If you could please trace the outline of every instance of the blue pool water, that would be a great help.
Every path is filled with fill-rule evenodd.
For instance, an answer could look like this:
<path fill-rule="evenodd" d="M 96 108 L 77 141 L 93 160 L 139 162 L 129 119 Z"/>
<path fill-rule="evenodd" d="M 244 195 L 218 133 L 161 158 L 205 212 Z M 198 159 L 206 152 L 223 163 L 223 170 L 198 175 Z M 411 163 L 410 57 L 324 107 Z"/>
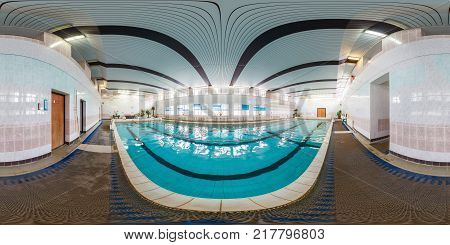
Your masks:
<path fill-rule="evenodd" d="M 315 156 L 331 123 L 325 121 L 311 120 L 290 120 L 288 121 L 255 124 L 223 125 L 179 123 L 163 121 L 132 123 L 116 123 L 118 132 L 126 149 L 134 162 L 144 175 L 161 187 L 177 193 L 195 197 L 224 199 L 249 197 L 265 194 L 279 189 L 293 182 L 306 170 Z"/>

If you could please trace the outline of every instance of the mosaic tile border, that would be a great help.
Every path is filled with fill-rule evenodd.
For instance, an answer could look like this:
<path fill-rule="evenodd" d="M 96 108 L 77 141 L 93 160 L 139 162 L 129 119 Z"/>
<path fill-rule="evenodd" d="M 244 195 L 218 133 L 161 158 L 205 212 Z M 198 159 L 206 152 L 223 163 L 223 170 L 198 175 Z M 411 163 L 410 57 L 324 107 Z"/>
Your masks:
<path fill-rule="evenodd" d="M 5 166 L 13 166 L 25 164 L 29 163 L 43 159 L 47 158 L 51 156 L 51 152 L 37 157 L 36 157 L 24 160 L 9 162 L 0 162 L 0 167 Z"/>
<path fill-rule="evenodd" d="M 390 150 L 389 149 L 389 153 L 395 156 L 403 159 L 409 161 L 421 164 L 435 166 L 450 166 L 450 162 L 438 162 L 422 160 L 409 157 L 403 155 Z"/>

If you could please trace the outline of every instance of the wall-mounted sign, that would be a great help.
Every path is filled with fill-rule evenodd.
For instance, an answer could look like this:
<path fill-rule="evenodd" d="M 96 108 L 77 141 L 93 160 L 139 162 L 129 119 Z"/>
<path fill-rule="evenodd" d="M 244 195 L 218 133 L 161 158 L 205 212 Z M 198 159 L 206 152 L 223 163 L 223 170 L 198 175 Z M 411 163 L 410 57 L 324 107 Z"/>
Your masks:
<path fill-rule="evenodd" d="M 257 111 L 266 111 L 266 107 L 264 106 L 256 105 L 258 106 L 254 106 L 254 110 Z"/>
<path fill-rule="evenodd" d="M 242 110 L 246 111 L 249 110 L 249 105 L 247 104 L 242 104 L 242 108 L 241 106 Z"/>
<path fill-rule="evenodd" d="M 48 99 L 44 99 L 43 106 L 44 111 L 48 111 Z"/>

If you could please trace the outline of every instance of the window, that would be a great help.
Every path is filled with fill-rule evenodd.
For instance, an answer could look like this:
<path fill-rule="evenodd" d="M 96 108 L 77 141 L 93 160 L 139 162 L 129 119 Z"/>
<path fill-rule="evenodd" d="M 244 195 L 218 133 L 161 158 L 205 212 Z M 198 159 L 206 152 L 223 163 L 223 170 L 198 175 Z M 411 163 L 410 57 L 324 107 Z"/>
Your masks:
<path fill-rule="evenodd" d="M 194 104 L 193 107 L 193 111 L 194 115 L 199 116 L 207 116 L 208 114 L 208 110 L 206 105 L 198 104 Z"/>
<path fill-rule="evenodd" d="M 234 107 L 234 112 L 233 112 L 235 116 L 248 116 L 249 114 L 249 109 L 251 107 L 247 104 L 235 104 Z"/>
<path fill-rule="evenodd" d="M 265 116 L 266 114 L 266 107 L 263 105 L 255 105 L 254 108 L 254 115 L 259 116 Z"/>
<path fill-rule="evenodd" d="M 208 88 L 193 88 L 193 95 L 207 95 L 208 93 Z"/>
<path fill-rule="evenodd" d="M 228 104 L 213 104 L 212 106 L 213 116 L 228 116 Z"/>
<path fill-rule="evenodd" d="M 174 115 L 174 107 L 173 106 L 169 106 L 165 108 L 165 115 Z"/>
<path fill-rule="evenodd" d="M 233 90 L 233 94 L 240 95 L 249 95 L 249 88 L 234 88 Z"/>
<path fill-rule="evenodd" d="M 164 95 L 164 99 L 170 99 L 174 98 L 175 94 L 173 91 L 168 91 L 170 92 L 165 92 Z"/>
<path fill-rule="evenodd" d="M 264 97 L 266 97 L 266 92 L 265 90 L 255 89 L 255 96 Z"/>
<path fill-rule="evenodd" d="M 227 88 L 213 88 L 213 94 L 229 94 L 229 89 Z"/>
<path fill-rule="evenodd" d="M 189 115 L 189 106 L 187 105 L 178 105 L 177 109 L 178 113 L 178 115 L 184 116 Z"/>
<path fill-rule="evenodd" d="M 184 97 L 188 96 L 188 90 L 179 90 L 177 93 L 177 97 Z"/>

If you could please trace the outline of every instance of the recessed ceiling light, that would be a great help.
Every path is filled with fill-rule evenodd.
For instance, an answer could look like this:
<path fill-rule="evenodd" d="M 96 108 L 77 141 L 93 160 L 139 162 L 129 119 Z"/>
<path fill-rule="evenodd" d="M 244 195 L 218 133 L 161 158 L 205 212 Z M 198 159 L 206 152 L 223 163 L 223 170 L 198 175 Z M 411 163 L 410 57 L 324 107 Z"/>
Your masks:
<path fill-rule="evenodd" d="M 76 35 L 78 36 L 74 36 L 66 38 L 64 39 L 68 42 L 78 40 L 86 38 L 86 36 L 82 35 Z"/>
<path fill-rule="evenodd" d="M 349 56 L 346 61 L 346 63 L 356 63 L 361 59 L 358 57 L 353 57 Z"/>
<path fill-rule="evenodd" d="M 350 56 L 346 59 L 353 61 L 359 61 L 360 58 L 358 57 L 352 57 Z"/>
<path fill-rule="evenodd" d="M 369 34 L 384 38 L 384 37 L 388 36 L 386 34 L 370 30 L 366 30 L 363 32 Z"/>
<path fill-rule="evenodd" d="M 52 28 L 46 31 L 49 33 L 52 33 L 65 29 L 73 27 L 71 24 L 66 24 L 62 25 Z"/>

